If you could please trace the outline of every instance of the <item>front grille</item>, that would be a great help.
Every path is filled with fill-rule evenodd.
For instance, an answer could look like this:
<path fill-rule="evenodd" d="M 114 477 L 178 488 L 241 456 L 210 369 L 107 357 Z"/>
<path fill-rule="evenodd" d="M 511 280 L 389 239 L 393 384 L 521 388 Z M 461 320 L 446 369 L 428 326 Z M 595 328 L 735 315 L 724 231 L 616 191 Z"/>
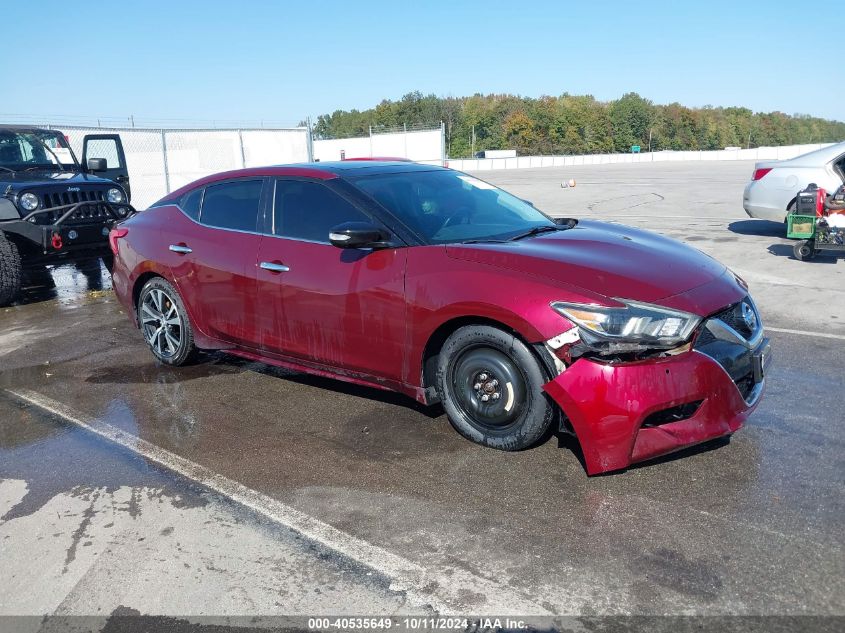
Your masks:
<path fill-rule="evenodd" d="M 66 225 L 80 225 L 98 223 L 111 217 L 103 204 L 96 204 L 105 201 L 105 192 L 96 190 L 82 190 L 80 191 L 68 191 L 46 192 L 41 195 L 42 209 L 47 210 L 59 207 L 85 202 L 90 202 L 94 204 L 85 204 L 77 208 L 72 215 L 66 221 Z M 38 224 L 52 224 L 69 210 L 65 208 L 48 213 L 44 213 L 35 217 Z"/>
<path fill-rule="evenodd" d="M 742 306 L 743 302 L 739 302 L 710 317 L 720 320 L 727 325 L 732 328 L 747 339 L 751 338 L 754 332 L 748 325 L 742 317 Z"/>
<path fill-rule="evenodd" d="M 761 334 L 762 326 L 756 309 L 750 299 L 746 298 L 712 315 L 702 323 L 695 339 L 694 348 L 710 357 L 721 365 L 735 383 L 743 398 L 747 400 L 755 386 L 753 366 L 753 351 L 731 336 L 718 335 L 719 327 L 707 327 L 713 321 L 718 321 L 734 330 L 739 335 L 749 341 Z M 753 309 L 755 320 L 755 327 L 749 327 L 742 315 L 744 303 Z"/>

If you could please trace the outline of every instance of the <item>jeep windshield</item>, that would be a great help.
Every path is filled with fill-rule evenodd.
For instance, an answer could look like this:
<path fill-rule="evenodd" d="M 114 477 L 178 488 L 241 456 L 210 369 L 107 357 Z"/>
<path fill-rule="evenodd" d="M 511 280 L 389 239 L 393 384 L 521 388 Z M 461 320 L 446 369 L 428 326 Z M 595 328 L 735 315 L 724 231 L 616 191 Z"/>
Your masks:
<path fill-rule="evenodd" d="M 54 171 L 78 170 L 78 164 L 74 155 L 63 134 L 57 132 L 42 130 L 28 130 L 0 129 L 0 168 L 4 171 L 10 171 L 14 172 L 43 170 Z"/>

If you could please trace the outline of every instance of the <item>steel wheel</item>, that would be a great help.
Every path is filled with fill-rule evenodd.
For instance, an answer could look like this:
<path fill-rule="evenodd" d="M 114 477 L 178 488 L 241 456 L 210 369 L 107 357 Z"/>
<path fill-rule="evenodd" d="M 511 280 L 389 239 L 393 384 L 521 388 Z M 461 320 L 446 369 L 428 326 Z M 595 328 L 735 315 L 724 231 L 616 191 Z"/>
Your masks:
<path fill-rule="evenodd" d="M 547 379 L 539 363 L 526 344 L 513 334 L 488 325 L 467 325 L 456 330 L 444 342 L 437 360 L 436 387 L 450 422 L 457 431 L 472 441 L 497 449 L 512 451 L 528 448 L 543 437 L 551 426 L 555 412 L 549 400 L 543 396 L 542 388 Z"/>
<path fill-rule="evenodd" d="M 522 373 L 510 357 L 498 350 L 488 347 L 476 347 L 464 351 L 457 359 L 450 372 L 450 379 L 457 403 L 472 424 L 481 429 L 493 432 L 506 429 L 518 421 L 526 401 L 526 385 Z"/>
<path fill-rule="evenodd" d="M 156 354 L 164 359 L 175 357 L 182 347 L 184 327 L 182 317 L 173 298 L 166 292 L 159 288 L 153 288 L 144 296 L 140 309 L 140 316 L 142 331 L 147 342 Z"/>

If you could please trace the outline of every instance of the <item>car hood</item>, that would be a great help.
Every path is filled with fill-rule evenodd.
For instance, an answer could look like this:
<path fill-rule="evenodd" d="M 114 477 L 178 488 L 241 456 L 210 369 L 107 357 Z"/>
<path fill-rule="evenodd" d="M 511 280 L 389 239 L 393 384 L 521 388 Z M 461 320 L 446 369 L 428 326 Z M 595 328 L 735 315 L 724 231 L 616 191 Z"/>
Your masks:
<path fill-rule="evenodd" d="M 5 192 L 15 192 L 40 187 L 61 185 L 76 186 L 88 184 L 93 185 L 108 185 L 115 186 L 113 181 L 88 174 L 67 171 L 61 172 L 21 172 L 11 173 L 0 171 L 0 191 Z"/>
<path fill-rule="evenodd" d="M 717 280 L 725 274 L 726 267 L 702 252 L 671 239 L 649 232 L 624 226 L 593 221 L 581 221 L 576 228 L 554 233 L 545 233 L 514 242 L 447 246 L 447 254 L 451 257 L 514 270 L 582 288 L 610 299 L 623 298 L 647 302 L 655 302 L 684 293 Z"/>

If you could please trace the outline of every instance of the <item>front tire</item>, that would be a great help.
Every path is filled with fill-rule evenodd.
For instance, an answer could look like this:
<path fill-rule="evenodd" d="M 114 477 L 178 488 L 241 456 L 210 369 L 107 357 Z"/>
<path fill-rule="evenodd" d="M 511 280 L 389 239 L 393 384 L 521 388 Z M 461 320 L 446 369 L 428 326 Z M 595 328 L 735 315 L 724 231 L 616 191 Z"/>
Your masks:
<path fill-rule="evenodd" d="M 138 299 L 137 308 L 138 323 L 145 340 L 157 359 L 168 365 L 179 366 L 189 364 L 195 360 L 199 350 L 195 347 L 192 327 L 187 312 L 179 294 L 172 285 L 162 278 L 156 277 L 147 282 L 142 289 Z"/>
<path fill-rule="evenodd" d="M 15 243 L 8 239 L 2 231 L 0 231 L 0 306 L 7 305 L 17 298 L 21 287 L 22 264 L 19 252 Z"/>
<path fill-rule="evenodd" d="M 546 434 L 552 422 L 555 410 L 542 391 L 542 385 L 547 381 L 539 362 L 526 345 L 515 336 L 494 327 L 482 325 L 460 327 L 445 342 L 438 358 L 436 380 L 437 389 L 450 422 L 460 434 L 476 443 L 501 450 L 514 451 L 530 447 Z"/>

